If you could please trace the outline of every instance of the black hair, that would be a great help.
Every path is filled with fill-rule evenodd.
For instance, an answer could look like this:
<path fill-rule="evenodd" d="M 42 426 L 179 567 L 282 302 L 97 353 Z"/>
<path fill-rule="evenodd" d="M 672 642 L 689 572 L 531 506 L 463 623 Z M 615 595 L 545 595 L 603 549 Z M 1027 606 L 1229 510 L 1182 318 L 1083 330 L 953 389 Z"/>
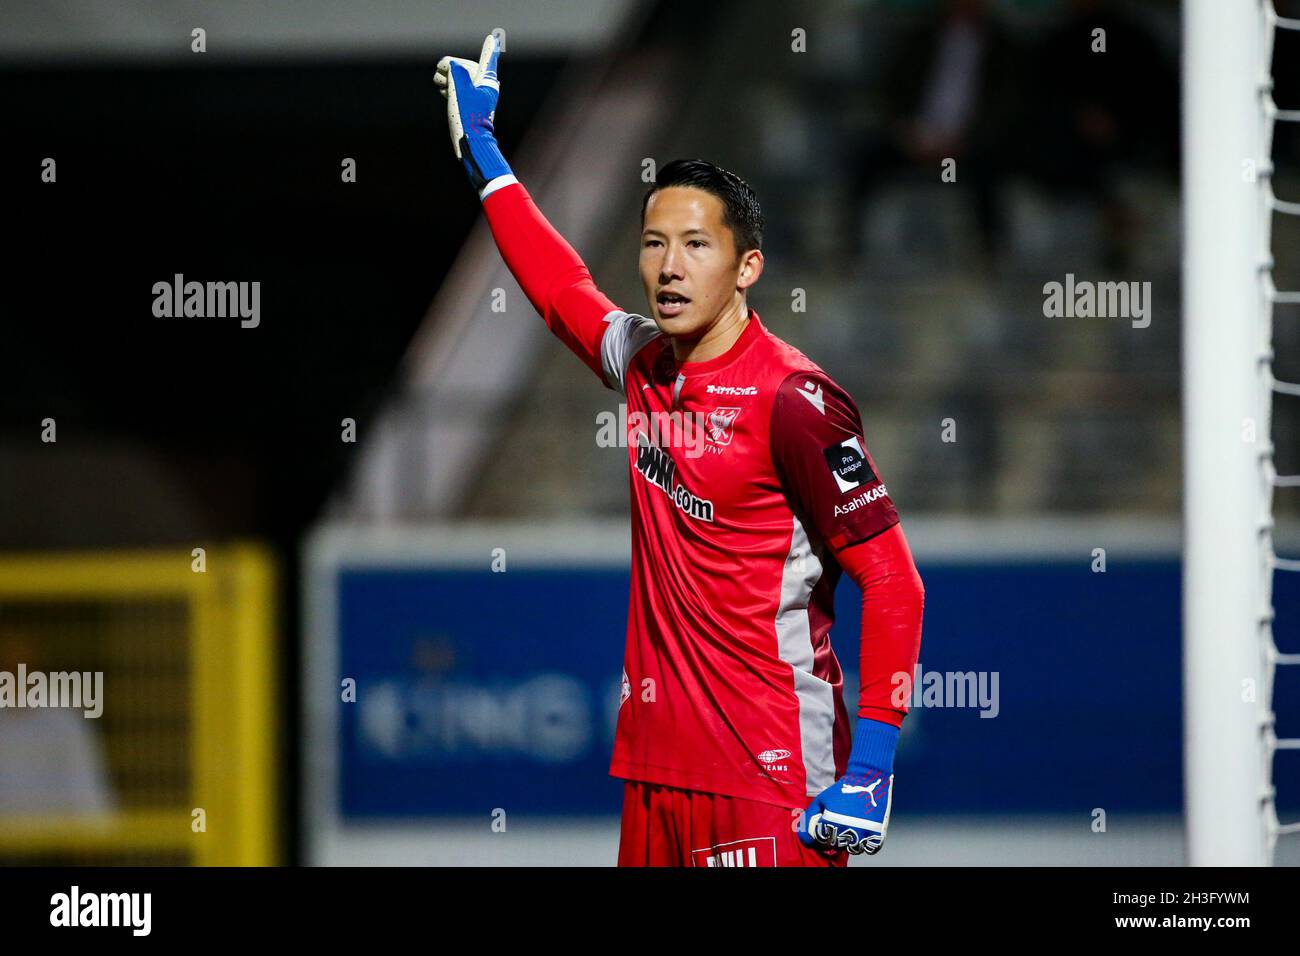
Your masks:
<path fill-rule="evenodd" d="M 698 188 L 718 198 L 723 204 L 722 223 L 731 230 L 738 257 L 749 250 L 761 249 L 765 221 L 755 191 L 739 176 L 708 161 L 697 159 L 678 159 L 668 163 L 659 172 L 655 182 L 643 197 L 641 219 L 643 227 L 649 199 L 658 190 L 674 186 Z"/>

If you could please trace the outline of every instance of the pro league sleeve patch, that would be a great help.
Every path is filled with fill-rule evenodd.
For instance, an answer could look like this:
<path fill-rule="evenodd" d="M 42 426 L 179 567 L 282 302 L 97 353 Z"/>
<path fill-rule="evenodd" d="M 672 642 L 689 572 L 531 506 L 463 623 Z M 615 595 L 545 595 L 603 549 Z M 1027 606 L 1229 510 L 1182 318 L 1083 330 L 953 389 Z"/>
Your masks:
<path fill-rule="evenodd" d="M 860 437 L 854 436 L 838 444 L 824 449 L 823 453 L 834 478 L 841 492 L 846 492 L 875 480 L 876 477 L 869 464 Z"/>

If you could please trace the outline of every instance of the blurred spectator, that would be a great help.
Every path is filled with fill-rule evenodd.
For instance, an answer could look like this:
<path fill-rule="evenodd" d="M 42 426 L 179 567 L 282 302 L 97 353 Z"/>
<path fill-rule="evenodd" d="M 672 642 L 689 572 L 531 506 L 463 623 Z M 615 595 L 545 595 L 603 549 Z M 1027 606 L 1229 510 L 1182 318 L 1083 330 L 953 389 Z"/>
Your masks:
<path fill-rule="evenodd" d="M 912 168 L 926 181 L 939 183 L 944 159 L 956 160 L 957 185 L 973 199 L 983 248 L 988 253 L 997 247 L 1003 228 L 998 192 L 1011 162 L 1009 133 L 1019 102 L 1016 49 L 982 0 L 946 0 L 938 18 L 902 36 L 887 67 L 880 74 L 886 113 L 883 131 L 868 138 L 859 154 L 851 160 L 850 204 L 846 207 L 852 223 L 847 236 L 855 256 L 860 253 L 861 230 L 856 224 L 874 189 L 891 174 Z"/>
<path fill-rule="evenodd" d="M 1027 172 L 1050 189 L 1076 194 L 1097 207 L 1102 218 L 1103 267 L 1121 273 L 1129 263 L 1136 238 L 1136 217 L 1118 188 L 1123 170 L 1146 165 L 1175 176 L 1178 168 L 1178 78 L 1176 68 L 1163 53 L 1152 32 L 1108 0 L 1071 0 L 1065 20 L 1036 46 L 1032 73 L 1024 79 L 1034 95 L 1022 137 Z"/>

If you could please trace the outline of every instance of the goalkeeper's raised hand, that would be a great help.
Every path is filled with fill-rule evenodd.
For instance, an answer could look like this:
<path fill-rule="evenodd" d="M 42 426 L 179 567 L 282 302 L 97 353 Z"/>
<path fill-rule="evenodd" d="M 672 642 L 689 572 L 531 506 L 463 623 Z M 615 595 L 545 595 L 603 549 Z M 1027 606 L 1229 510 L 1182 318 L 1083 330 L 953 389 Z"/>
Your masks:
<path fill-rule="evenodd" d="M 478 62 L 445 55 L 438 63 L 435 82 L 447 103 L 447 116 L 454 152 L 464 166 L 474 187 L 483 199 L 490 191 L 516 181 L 495 140 L 493 124 L 500 88 L 497 70 L 501 44 L 495 35 L 490 34 L 485 39 Z"/>
<path fill-rule="evenodd" d="M 853 854 L 874 854 L 880 850 L 886 836 L 892 802 L 894 754 L 899 731 L 891 725 L 867 718 L 859 718 L 855 732 L 854 741 L 845 775 L 820 793 L 800 818 L 799 838 L 805 845 L 844 849 Z"/>

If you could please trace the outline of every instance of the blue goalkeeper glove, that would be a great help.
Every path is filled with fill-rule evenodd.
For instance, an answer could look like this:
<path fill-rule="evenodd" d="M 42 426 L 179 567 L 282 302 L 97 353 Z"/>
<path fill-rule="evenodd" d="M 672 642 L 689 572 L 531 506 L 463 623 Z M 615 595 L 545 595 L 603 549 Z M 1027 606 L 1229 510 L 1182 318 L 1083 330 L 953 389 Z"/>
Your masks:
<path fill-rule="evenodd" d="M 503 177 L 510 179 L 494 184 L 493 190 L 516 180 L 501 153 L 494 134 L 494 116 L 500 90 L 497 68 L 501 45 L 496 36 L 490 34 L 485 39 L 478 63 L 445 55 L 438 63 L 435 82 L 447 103 L 448 124 L 454 151 L 468 173 L 471 183 L 484 199 L 488 184 Z"/>
<path fill-rule="evenodd" d="M 806 846 L 844 849 L 853 854 L 874 854 L 880 850 L 886 836 L 892 802 L 894 755 L 900 730 L 886 723 L 866 718 L 859 718 L 845 775 L 820 793 L 812 802 L 800 819 L 799 838 Z"/>

